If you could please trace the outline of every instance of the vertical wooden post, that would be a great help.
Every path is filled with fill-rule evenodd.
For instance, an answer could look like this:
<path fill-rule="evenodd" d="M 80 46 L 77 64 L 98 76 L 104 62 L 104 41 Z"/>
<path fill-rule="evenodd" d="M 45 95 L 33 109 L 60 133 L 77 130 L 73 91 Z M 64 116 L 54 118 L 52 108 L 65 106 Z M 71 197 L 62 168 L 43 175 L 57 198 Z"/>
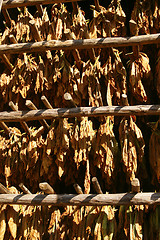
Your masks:
<path fill-rule="evenodd" d="M 136 193 L 140 192 L 140 182 L 138 178 L 134 178 L 131 182 L 131 189 L 132 193 Z"/>
<path fill-rule="evenodd" d="M 101 189 L 100 185 L 96 177 L 94 177 L 93 176 L 92 181 L 95 191 L 99 194 L 103 194 L 102 190 Z"/>

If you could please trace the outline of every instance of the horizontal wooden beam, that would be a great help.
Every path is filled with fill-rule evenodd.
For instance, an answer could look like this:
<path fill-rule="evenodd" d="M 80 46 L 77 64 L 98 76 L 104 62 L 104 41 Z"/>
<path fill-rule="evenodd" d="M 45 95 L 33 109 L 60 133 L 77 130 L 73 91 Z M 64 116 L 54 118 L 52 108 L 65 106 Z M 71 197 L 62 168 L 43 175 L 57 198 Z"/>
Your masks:
<path fill-rule="evenodd" d="M 30 6 L 41 5 L 45 5 L 59 3 L 75 2 L 78 1 L 85 1 L 83 0 L 4 0 L 2 6 L 2 8 L 6 9 L 19 7 Z"/>
<path fill-rule="evenodd" d="M 87 116 L 91 117 L 108 116 L 126 116 L 135 115 L 139 116 L 150 115 L 160 115 L 160 105 L 137 105 L 135 106 L 113 106 L 91 107 L 87 107 L 67 108 L 47 109 L 43 109 L 27 111 L 13 111 L 9 112 L 5 111 L 4 112 L 0 112 L 0 122 L 6 121 L 4 122 L 28 121 L 46 119 L 70 118 Z"/>
<path fill-rule="evenodd" d="M 7 44 L 1 45 L 0 46 L 0 54 L 17 54 L 27 52 L 25 53 L 36 52 L 40 52 L 50 50 L 59 50 L 63 49 L 63 50 L 84 49 L 98 48 L 117 47 L 122 47 L 140 45 L 152 44 L 156 44 L 160 43 L 160 35 L 159 33 L 157 34 L 143 35 L 131 37 L 111 37 L 105 38 L 91 39 L 69 40 L 56 40 L 44 41 L 28 43 L 21 43 L 6 45 Z"/>
<path fill-rule="evenodd" d="M 87 205 L 92 206 L 114 205 L 151 205 L 155 204 L 160 205 L 160 193 L 156 193 L 152 192 L 150 193 L 131 193 L 109 194 L 77 194 L 79 195 L 73 194 L 52 194 L 48 195 L 38 194 L 0 194 L 0 204 L 10 204 L 31 205 L 45 205 L 64 206 L 68 205 L 87 206 Z"/>

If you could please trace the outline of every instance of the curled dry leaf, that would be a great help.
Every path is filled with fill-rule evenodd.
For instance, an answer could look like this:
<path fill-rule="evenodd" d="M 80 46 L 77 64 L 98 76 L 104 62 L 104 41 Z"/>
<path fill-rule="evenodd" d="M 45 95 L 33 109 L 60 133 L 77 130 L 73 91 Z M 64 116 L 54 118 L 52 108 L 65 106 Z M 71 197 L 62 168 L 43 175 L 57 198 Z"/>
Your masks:
<path fill-rule="evenodd" d="M 13 239 L 16 239 L 17 237 L 17 233 L 19 222 L 19 217 L 20 205 L 8 205 L 6 209 L 7 221 L 8 222 L 9 230 Z M 16 188 L 15 187 L 12 187 L 8 188 L 11 193 L 14 194 L 18 194 L 18 192 Z"/>
<path fill-rule="evenodd" d="M 125 36 L 126 34 L 126 28 L 125 24 L 126 20 L 126 16 L 121 6 L 121 1 L 119 0 L 115 2 L 116 1 L 112 0 L 111 3 L 107 9 L 103 8 L 105 7 L 100 6 L 100 12 L 96 11 L 94 6 L 92 6 L 93 10 L 93 19 L 90 24 L 90 30 L 91 38 L 104 37 L 108 37 L 110 34 L 115 37 L 118 36 Z M 110 23 L 107 27 L 106 20 L 110 21 Z"/>
<path fill-rule="evenodd" d="M 133 20 L 137 25 L 137 34 L 140 35 L 154 33 L 158 33 L 160 28 L 158 23 L 160 16 L 160 8 L 159 1 L 157 0 L 153 1 L 150 3 L 147 1 L 142 1 L 136 0 L 134 6 L 131 16 L 131 20 Z"/>
<path fill-rule="evenodd" d="M 139 101 L 142 102 L 147 102 L 147 96 L 146 91 L 148 92 L 151 87 L 152 77 L 151 69 L 149 63 L 149 59 L 145 53 L 139 53 L 138 59 L 134 60 L 135 59 L 131 60 L 130 65 L 131 63 L 130 71 L 130 75 L 129 79 L 130 83 L 130 87 L 134 97 Z"/>
<path fill-rule="evenodd" d="M 0 205 L 0 240 L 3 240 L 5 235 L 6 229 L 6 219 L 5 212 L 7 205 Z"/>
<path fill-rule="evenodd" d="M 160 181 L 160 151 L 159 147 L 160 143 L 160 131 L 158 127 L 158 121 L 154 130 L 151 135 L 149 143 L 149 158 L 150 164 L 153 174 L 153 179 L 156 178 L 159 183 Z"/>
<path fill-rule="evenodd" d="M 160 69 L 159 71 L 160 67 L 160 49 L 158 52 L 158 58 L 156 66 L 156 88 L 159 99 L 160 97 Z"/>
<path fill-rule="evenodd" d="M 129 206 L 128 210 L 126 207 L 125 211 L 125 215 L 123 217 L 125 216 L 124 227 L 124 232 L 127 238 L 138 240 L 142 240 L 143 238 L 143 231 L 144 213 L 144 206 L 142 205 L 138 205 L 140 206 Z"/>
<path fill-rule="evenodd" d="M 119 51 L 115 49 L 111 49 L 108 56 L 107 61 L 103 64 L 102 69 L 102 74 L 105 78 L 105 83 L 107 87 L 107 95 L 106 93 L 107 103 L 109 105 L 122 105 L 122 97 L 121 99 L 122 94 L 127 94 L 127 85 L 126 76 L 127 76 L 125 67 L 124 66 L 120 57 L 120 55 Z"/>
<path fill-rule="evenodd" d="M 130 181 L 134 178 L 135 178 L 137 171 L 137 167 L 138 161 L 141 163 L 144 155 L 144 149 L 145 145 L 141 131 L 134 122 L 132 117 L 128 118 L 130 119 L 122 119 L 122 120 L 119 127 L 119 136 L 121 144 L 122 157 L 123 167 L 127 175 L 127 179 L 131 180 Z"/>
<path fill-rule="evenodd" d="M 118 149 L 118 144 L 115 138 L 113 130 L 113 123 L 110 117 L 106 117 L 104 122 L 101 122 L 99 129 L 97 133 L 96 143 L 95 148 L 94 159 L 94 163 L 100 170 L 103 178 L 104 178 L 108 185 L 109 185 L 112 183 L 113 179 L 115 176 L 115 170 L 117 157 Z"/>
<path fill-rule="evenodd" d="M 95 132 L 93 129 L 93 124 L 91 120 L 88 120 L 88 117 L 83 117 L 81 121 L 80 122 L 78 121 L 74 124 L 72 133 L 71 138 L 71 146 L 74 150 L 74 161 L 76 164 L 78 169 L 79 167 L 81 162 L 83 161 L 87 161 L 88 158 L 89 160 L 89 153 L 91 149 L 91 147 L 92 141 L 95 136 Z"/>
<path fill-rule="evenodd" d="M 55 4 L 52 6 L 51 15 L 51 22 L 52 30 L 54 33 L 55 39 L 60 40 L 58 39 L 63 39 L 64 31 L 65 33 L 66 29 L 70 29 L 71 25 L 71 19 L 69 13 L 68 13 L 66 8 L 64 4 L 58 3 L 60 4 Z"/>

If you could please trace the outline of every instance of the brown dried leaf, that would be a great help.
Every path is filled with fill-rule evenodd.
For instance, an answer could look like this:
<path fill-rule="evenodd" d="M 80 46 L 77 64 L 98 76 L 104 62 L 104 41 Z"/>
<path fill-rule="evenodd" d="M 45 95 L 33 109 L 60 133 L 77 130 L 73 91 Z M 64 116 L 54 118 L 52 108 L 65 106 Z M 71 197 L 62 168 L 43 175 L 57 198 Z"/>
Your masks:
<path fill-rule="evenodd" d="M 6 205 L 1 205 L 0 208 L 0 240 L 3 240 L 5 235 L 6 229 L 6 222 L 5 211 Z"/>
<path fill-rule="evenodd" d="M 109 117 L 105 119 L 105 122 L 102 122 L 100 125 L 97 135 L 95 148 L 94 163 L 101 171 L 102 176 L 108 184 L 111 184 L 115 173 L 114 174 L 116 160 L 118 151 L 118 144 L 115 138 L 113 130 L 113 125 L 112 121 L 110 117 Z"/>
<path fill-rule="evenodd" d="M 119 127 L 119 132 L 120 136 L 119 136 L 121 144 L 122 158 L 124 170 L 127 174 L 127 179 L 128 177 L 131 181 L 134 178 L 137 172 L 137 160 L 140 161 L 142 161 L 144 153 L 144 142 L 141 131 L 140 130 L 133 121 L 132 117 L 128 118 L 130 119 L 122 119 L 122 120 Z M 142 139 L 142 145 L 140 145 L 136 142 Z"/>

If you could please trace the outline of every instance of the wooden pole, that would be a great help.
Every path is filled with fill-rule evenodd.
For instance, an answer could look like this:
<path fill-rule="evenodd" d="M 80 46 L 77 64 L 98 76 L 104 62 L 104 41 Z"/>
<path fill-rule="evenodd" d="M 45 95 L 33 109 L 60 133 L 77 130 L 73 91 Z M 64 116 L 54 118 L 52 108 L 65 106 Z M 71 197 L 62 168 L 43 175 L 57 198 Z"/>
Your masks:
<path fill-rule="evenodd" d="M 3 54 L 0 56 L 2 60 L 6 66 L 9 70 L 11 72 L 12 71 L 14 67 L 13 66 L 10 62 L 7 56 L 5 55 L 7 54 Z"/>
<path fill-rule="evenodd" d="M 49 109 L 53 109 L 52 105 L 50 103 L 47 98 L 43 95 L 41 98 L 42 101 L 46 107 L 47 108 Z"/>
<path fill-rule="evenodd" d="M 21 122 L 20 123 L 24 130 L 28 135 L 30 135 L 30 131 L 28 126 L 26 122 L 23 121 Z M 18 107 L 11 101 L 9 103 L 10 108 L 14 111 L 18 111 Z"/>
<path fill-rule="evenodd" d="M 7 136 L 8 138 L 10 134 L 10 129 L 8 127 L 4 122 L 0 122 L 0 128 L 2 128 Z"/>
<path fill-rule="evenodd" d="M 11 23 L 12 21 L 8 12 L 7 9 L 2 9 L 2 12 L 6 22 L 6 25 L 9 27 L 11 27 Z"/>
<path fill-rule="evenodd" d="M 28 189 L 23 183 L 20 183 L 19 186 L 25 194 L 32 194 Z"/>
<path fill-rule="evenodd" d="M 44 183 L 39 183 L 39 187 L 43 192 L 44 190 L 45 194 L 54 194 L 55 192 L 53 188 L 46 182 L 42 182 Z"/>
<path fill-rule="evenodd" d="M 33 104 L 31 100 L 26 100 L 26 104 L 25 104 L 29 109 L 33 110 L 37 110 L 37 107 Z M 41 122 L 40 123 L 43 125 L 46 130 L 49 130 L 50 127 L 49 126 L 45 120 L 43 119 L 39 121 Z"/>
<path fill-rule="evenodd" d="M 85 107 L 69 108 L 47 109 L 43 109 L 27 111 L 13 111 L 9 112 L 5 111 L 4 112 L 0 112 L 0 122 L 8 122 L 25 121 L 29 121 L 47 119 L 54 119 L 67 118 L 82 117 L 87 116 L 91 117 L 108 116 L 126 116 L 135 115 L 139 116 L 152 115 L 160 115 L 160 105 L 139 105 L 135 106 L 113 106 L 91 107 Z"/>
<path fill-rule="evenodd" d="M 112 37 L 93 39 L 68 40 L 55 40 L 27 43 L 22 43 L 6 45 L 7 44 L 1 45 L 0 46 L 0 54 L 17 54 L 26 52 L 40 52 L 50 50 L 63 50 L 84 49 L 98 48 L 119 47 L 134 46 L 139 45 L 156 44 L 160 43 L 160 34 L 158 33 L 159 34 L 154 34 L 144 35 L 129 37 Z"/>
<path fill-rule="evenodd" d="M 94 188 L 96 192 L 96 193 L 100 194 L 104 194 L 103 193 L 101 189 L 100 185 L 96 177 L 93 177 L 92 180 L 93 186 L 94 184 Z"/>
<path fill-rule="evenodd" d="M 8 0 L 4 0 L 2 6 L 2 8 L 6 8 L 4 9 L 11 8 L 21 7 L 28 6 L 43 5 L 45 5 L 57 3 L 65 3 L 70 2 L 83 1 L 85 0 L 11 0 L 13 1 Z M 0 4 L 1 2 L 3 0 L 0 0 Z"/>
<path fill-rule="evenodd" d="M 136 193 L 140 192 L 140 182 L 138 178 L 134 178 L 131 182 L 131 186 L 133 194 L 134 193 Z"/>
<path fill-rule="evenodd" d="M 3 194 L 10 194 L 10 192 L 5 186 L 0 183 L 0 193 Z"/>
<path fill-rule="evenodd" d="M 117 206 L 124 205 L 160 205 L 160 193 L 150 192 L 146 193 L 130 193 L 108 194 L 97 194 L 99 195 L 93 194 L 51 194 L 47 195 L 39 194 L 0 194 L 0 204 L 10 204 L 31 205 L 44 205 L 65 206 L 69 205 L 80 206 L 96 206 L 113 205 Z"/>
<path fill-rule="evenodd" d="M 66 92 L 63 97 L 64 97 L 65 102 L 68 108 L 72 108 L 76 107 L 76 106 L 75 102 L 74 102 L 72 97 L 70 93 Z"/>
<path fill-rule="evenodd" d="M 77 193 L 78 194 L 83 194 L 82 188 L 81 188 L 76 182 L 73 186 L 75 190 Z"/>

